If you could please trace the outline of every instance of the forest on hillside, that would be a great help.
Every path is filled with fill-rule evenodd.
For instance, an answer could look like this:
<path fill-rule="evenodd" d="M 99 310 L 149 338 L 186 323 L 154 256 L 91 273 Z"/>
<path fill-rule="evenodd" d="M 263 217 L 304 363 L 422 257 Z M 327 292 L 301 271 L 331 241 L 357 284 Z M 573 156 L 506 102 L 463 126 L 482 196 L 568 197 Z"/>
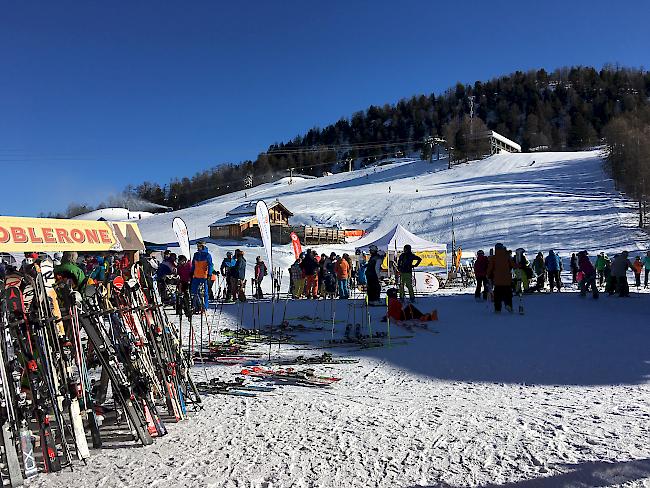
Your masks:
<path fill-rule="evenodd" d="M 473 85 L 460 83 L 441 94 L 420 95 L 381 106 L 372 106 L 323 128 L 313 128 L 289 141 L 273 144 L 254 161 L 221 164 L 194 175 L 174 179 L 166 184 L 149 181 L 126 187 L 123 198 L 132 202 L 143 201 L 176 209 L 183 208 L 207 199 L 287 176 L 290 167 L 297 173 L 319 176 L 326 171 L 336 172 L 371 164 L 378 159 L 416 153 L 426 157 L 435 149 L 431 141 L 433 137 L 444 138 L 454 160 L 460 161 L 480 156 L 485 149 L 468 135 L 487 129 L 494 130 L 522 145 L 522 151 L 552 150 L 557 151 L 584 149 L 605 143 L 606 127 L 615 119 L 644 109 L 650 102 L 650 71 L 607 65 L 600 70 L 589 67 L 568 67 L 549 72 L 542 69 L 525 72 L 517 72 L 487 81 L 476 81 Z M 75 203 L 68 208 L 67 216 L 90 210 L 89 206 Z M 621 176 L 614 170 L 614 178 Z"/>

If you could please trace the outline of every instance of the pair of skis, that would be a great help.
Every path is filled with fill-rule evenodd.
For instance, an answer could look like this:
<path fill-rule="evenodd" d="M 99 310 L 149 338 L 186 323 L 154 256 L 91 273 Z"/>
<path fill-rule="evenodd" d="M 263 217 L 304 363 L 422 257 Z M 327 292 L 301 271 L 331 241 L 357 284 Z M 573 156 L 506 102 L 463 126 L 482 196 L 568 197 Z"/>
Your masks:
<path fill-rule="evenodd" d="M 314 371 L 310 369 L 304 370 L 295 370 L 291 368 L 276 370 L 266 369 L 255 365 L 254 367 L 242 370 L 241 374 L 245 376 L 261 378 L 279 384 L 289 384 L 301 386 L 324 387 L 328 387 L 342 379 L 335 377 L 319 376 L 315 375 Z"/>

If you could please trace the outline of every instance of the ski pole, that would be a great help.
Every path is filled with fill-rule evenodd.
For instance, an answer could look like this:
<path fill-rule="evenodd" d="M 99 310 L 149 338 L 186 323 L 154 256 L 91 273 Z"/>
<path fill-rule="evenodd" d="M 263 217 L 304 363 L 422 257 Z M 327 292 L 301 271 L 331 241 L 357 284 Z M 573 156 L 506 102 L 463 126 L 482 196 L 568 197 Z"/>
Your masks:
<path fill-rule="evenodd" d="M 389 349 L 391 346 L 390 327 L 390 317 L 388 313 L 388 305 L 389 299 L 387 294 L 386 299 L 386 309 L 387 315 L 386 313 L 387 323 L 387 329 L 388 345 Z"/>
<path fill-rule="evenodd" d="M 331 303 L 332 325 L 331 334 L 332 342 L 334 339 L 335 320 L 336 314 L 334 304 L 334 298 L 332 294 Z"/>
<path fill-rule="evenodd" d="M 372 338 L 373 336 L 371 322 L 371 317 L 369 309 L 368 295 L 366 295 L 366 317 L 369 334 L 369 337 Z"/>

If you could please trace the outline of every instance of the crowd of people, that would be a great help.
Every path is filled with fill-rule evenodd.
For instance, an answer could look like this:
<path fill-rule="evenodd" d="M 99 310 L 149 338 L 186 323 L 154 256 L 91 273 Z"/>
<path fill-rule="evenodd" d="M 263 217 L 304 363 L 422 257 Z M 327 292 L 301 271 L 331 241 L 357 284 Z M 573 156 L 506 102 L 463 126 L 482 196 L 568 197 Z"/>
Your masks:
<path fill-rule="evenodd" d="M 350 290 L 355 287 L 357 283 L 365 283 L 366 266 L 360 267 L 355 267 L 349 254 L 336 255 L 333 251 L 329 256 L 324 253 L 319 255 L 316 250 L 309 249 L 299 255 L 299 256 L 289 269 L 290 285 L 291 296 L 295 299 L 305 298 L 312 299 L 336 297 L 347 300 L 350 296 Z"/>
<path fill-rule="evenodd" d="M 523 248 L 519 248 L 514 251 L 508 250 L 502 243 L 497 243 L 487 257 L 483 250 L 479 250 L 473 264 L 476 281 L 475 299 L 493 300 L 495 312 L 500 312 L 503 304 L 508 311 L 512 311 L 512 302 L 513 294 L 519 295 L 544 291 L 559 292 L 563 286 L 561 275 L 564 270 L 563 259 L 551 249 L 545 257 L 540 251 L 530 263 Z M 648 280 L 650 273 L 650 251 L 643 257 L 637 255 L 633 262 L 629 258 L 629 251 L 623 251 L 610 259 L 606 253 L 601 252 L 592 260 L 586 250 L 571 254 L 569 262 L 572 283 L 577 285 L 581 296 L 591 293 L 594 298 L 598 298 L 601 289 L 610 295 L 618 294 L 621 298 L 629 296 L 628 269 L 633 271 L 636 286 L 641 287 L 641 274 L 645 268 L 644 288 L 648 288 Z"/>
<path fill-rule="evenodd" d="M 142 255 L 105 253 L 101 255 L 79 255 L 75 252 L 53 253 L 54 273 L 68 279 L 75 288 L 83 288 L 87 283 L 106 282 L 130 267 L 136 259 L 147 280 L 155 277 L 163 303 L 175 303 L 179 313 L 197 313 L 207 309 L 210 301 L 216 298 L 228 302 L 245 301 L 247 262 L 243 250 L 228 251 L 217 270 L 205 242 L 199 241 L 191 260 L 168 250 L 164 251 L 160 263 L 148 251 Z M 386 302 L 380 300 L 382 268 L 386 255 L 375 246 L 370 246 L 367 253 L 361 253 L 353 260 L 349 254 L 320 253 L 310 248 L 302 252 L 289 269 L 289 293 L 295 299 L 350 298 L 352 289 L 365 289 L 368 305 L 385 306 Z M 476 281 L 475 298 L 494 301 L 494 310 L 499 313 L 504 305 L 508 311 L 512 311 L 513 296 L 547 291 L 559 292 L 563 286 L 564 260 L 551 249 L 546 256 L 539 251 L 530 262 L 524 249 L 508 250 L 503 244 L 497 243 L 487 256 L 483 250 L 478 251 L 472 267 Z M 610 295 L 629 296 L 628 270 L 633 271 L 635 287 L 642 287 L 648 288 L 650 272 L 650 251 L 631 260 L 628 252 L 624 251 L 611 258 L 602 251 L 592 259 L 586 251 L 581 251 L 568 258 L 571 282 L 577 286 L 582 297 L 589 293 L 596 299 L 602 290 Z M 394 298 L 405 304 L 407 290 L 410 304 L 414 303 L 413 271 L 422 260 L 406 245 L 392 266 L 400 290 L 394 289 Z M 269 271 L 263 259 L 257 255 L 252 280 L 251 295 L 259 299 L 264 297 L 262 285 Z M 21 268 L 41 259 L 38 253 L 25 253 Z"/>

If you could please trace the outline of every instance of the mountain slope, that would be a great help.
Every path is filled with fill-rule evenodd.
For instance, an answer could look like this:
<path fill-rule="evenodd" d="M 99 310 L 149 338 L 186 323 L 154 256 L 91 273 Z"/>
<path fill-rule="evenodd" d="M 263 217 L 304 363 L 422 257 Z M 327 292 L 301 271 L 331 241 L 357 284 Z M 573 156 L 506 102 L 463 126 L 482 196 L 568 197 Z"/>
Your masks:
<path fill-rule="evenodd" d="M 191 208 L 151 217 L 139 223 L 145 239 L 157 242 L 175 242 L 170 223 L 175 215 L 186 219 L 192 239 L 208 236 L 208 225 L 221 217 L 230 209 L 248 200 L 279 198 L 295 215 L 291 223 L 362 228 L 369 231 L 368 239 L 375 239 L 399 222 L 416 234 L 434 241 L 449 242 L 451 237 L 451 217 L 453 212 L 457 244 L 467 250 L 492 247 L 498 241 L 512 247 L 522 246 L 531 251 L 553 248 L 565 253 L 582 249 L 615 251 L 627 248 L 632 250 L 648 248 L 648 236 L 636 228 L 634 205 L 619 195 L 603 170 L 601 157 L 597 151 L 552 153 L 502 154 L 445 170 L 446 161 L 428 163 L 423 161 L 401 160 L 382 166 L 315 179 L 299 180 L 288 186 L 286 179 L 215 198 Z M 342 247 L 354 248 L 354 244 Z"/>

